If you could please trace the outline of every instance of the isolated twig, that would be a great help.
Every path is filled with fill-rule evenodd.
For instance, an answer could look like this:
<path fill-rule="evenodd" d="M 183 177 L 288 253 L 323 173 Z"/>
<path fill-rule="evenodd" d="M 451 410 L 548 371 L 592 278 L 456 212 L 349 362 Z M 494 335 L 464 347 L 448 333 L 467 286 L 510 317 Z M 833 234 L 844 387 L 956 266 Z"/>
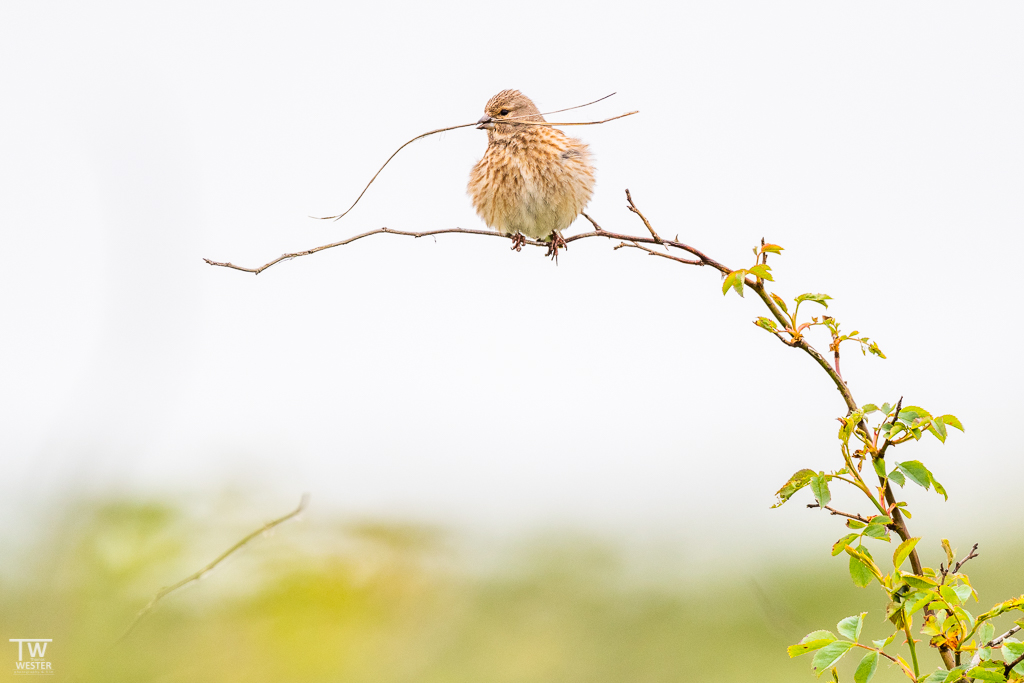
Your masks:
<path fill-rule="evenodd" d="M 870 524 L 870 519 L 858 514 L 853 514 L 840 511 L 833 508 L 827 505 L 823 506 L 816 502 L 815 503 L 807 504 L 806 508 L 820 508 L 829 511 L 832 515 L 836 515 L 845 517 L 862 522 L 866 524 Z"/>
<path fill-rule="evenodd" d="M 224 560 L 258 536 L 291 519 L 302 513 L 308 504 L 309 494 L 304 494 L 297 508 L 288 514 L 267 523 L 260 528 L 244 537 L 211 562 L 193 574 L 170 586 L 162 588 L 139 613 L 113 645 L 116 646 L 127 638 L 142 619 L 156 606 L 158 602 L 169 594 L 182 587 L 201 578 Z"/>
<path fill-rule="evenodd" d="M 311 217 L 323 220 L 338 220 L 344 216 L 352 210 L 384 169 L 399 152 L 411 143 L 428 136 L 439 133 L 463 128 L 479 126 L 479 122 L 474 122 L 433 130 L 419 135 L 402 144 L 383 164 L 370 180 L 349 208 L 337 215 L 321 217 Z M 638 111 L 632 111 L 617 116 L 598 121 L 562 123 L 515 121 L 513 125 L 556 126 L 571 126 L 598 125 L 629 116 L 638 113 Z M 615 92 L 588 103 L 546 113 L 558 113 L 592 105 L 614 95 Z M 536 115 L 524 115 L 517 117 L 511 117 L 500 122 L 504 123 L 510 120 Z"/>
<path fill-rule="evenodd" d="M 639 217 L 647 228 L 656 242 L 660 244 L 662 241 L 652 226 L 639 210 L 633 201 L 630 191 L 626 189 L 626 195 L 628 203 L 628 209 Z"/>

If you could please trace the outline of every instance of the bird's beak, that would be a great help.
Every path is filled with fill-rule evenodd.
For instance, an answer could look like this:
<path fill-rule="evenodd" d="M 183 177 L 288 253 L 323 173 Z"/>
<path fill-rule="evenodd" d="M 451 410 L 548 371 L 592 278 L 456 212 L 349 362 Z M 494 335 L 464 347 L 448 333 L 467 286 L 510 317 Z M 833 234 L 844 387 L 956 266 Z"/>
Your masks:
<path fill-rule="evenodd" d="M 480 124 L 475 128 L 480 129 L 486 129 L 488 130 L 493 129 L 494 125 L 493 120 L 490 116 L 485 115 L 479 119 L 477 123 Z"/>

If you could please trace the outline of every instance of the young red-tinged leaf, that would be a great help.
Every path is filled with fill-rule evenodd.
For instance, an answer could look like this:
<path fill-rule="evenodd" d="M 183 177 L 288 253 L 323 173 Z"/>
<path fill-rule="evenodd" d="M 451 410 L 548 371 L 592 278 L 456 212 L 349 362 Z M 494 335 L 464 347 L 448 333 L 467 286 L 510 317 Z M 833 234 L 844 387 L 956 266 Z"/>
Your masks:
<path fill-rule="evenodd" d="M 777 493 L 778 502 L 770 507 L 775 508 L 781 506 L 786 502 L 799 490 L 806 486 L 816 474 L 812 469 L 802 469 L 793 474 L 789 480 Z"/>
<path fill-rule="evenodd" d="M 765 317 L 758 317 L 755 323 L 760 327 L 766 330 L 773 332 L 777 331 L 777 326 L 775 322 Z"/>
<path fill-rule="evenodd" d="M 902 564 L 909 556 L 919 541 L 920 537 L 915 538 L 910 538 L 900 543 L 894 552 L 893 558 L 894 568 L 899 569 Z"/>
<path fill-rule="evenodd" d="M 864 617 L 866 612 L 859 615 L 845 618 L 837 624 L 837 631 L 842 636 L 853 642 L 857 642 L 859 638 L 862 629 Z"/>
<path fill-rule="evenodd" d="M 879 655 L 878 652 L 872 651 L 866 654 L 858 665 L 854 674 L 854 679 L 855 683 L 868 683 L 874 675 L 877 668 Z"/>
<path fill-rule="evenodd" d="M 845 546 L 850 544 L 860 535 L 856 533 L 850 533 L 838 540 L 832 547 L 832 556 L 836 556 L 845 551 Z"/>
<path fill-rule="evenodd" d="M 838 640 L 827 645 L 816 652 L 812 664 L 812 671 L 819 676 L 835 665 L 849 649 L 853 647 L 853 643 L 846 641 Z"/>
<path fill-rule="evenodd" d="M 827 506 L 831 499 L 827 478 L 823 472 L 812 478 L 810 482 L 811 489 L 816 500 L 821 507 Z"/>
<path fill-rule="evenodd" d="M 748 271 L 751 274 L 768 281 L 774 281 L 770 273 L 771 269 L 767 264 L 758 264 L 751 267 Z"/>
<path fill-rule="evenodd" d="M 773 293 L 769 293 L 772 299 L 782 310 L 784 312 L 788 314 L 788 309 L 784 299 Z"/>
<path fill-rule="evenodd" d="M 748 271 L 744 269 L 730 272 L 724 280 L 722 291 L 725 296 L 731 287 L 742 297 L 744 296 L 743 283 Z"/>
<path fill-rule="evenodd" d="M 888 529 L 880 524 L 869 524 L 866 528 L 863 533 L 867 536 L 889 542 L 890 538 Z"/>
<path fill-rule="evenodd" d="M 773 244 L 766 244 L 761 247 L 761 251 L 764 252 L 777 254 L 781 254 L 781 251 L 785 249 L 781 246 Z"/>
<path fill-rule="evenodd" d="M 1024 643 L 1016 642 L 1009 640 L 1004 642 L 1001 648 L 1001 653 L 1004 660 L 1008 663 L 1014 661 L 1024 653 Z M 1024 660 L 1012 669 L 1013 673 L 1024 675 Z"/>
<path fill-rule="evenodd" d="M 946 425 L 954 427 L 962 432 L 965 431 L 959 419 L 952 415 L 948 414 L 939 417 L 938 419 L 942 421 Z"/>
<path fill-rule="evenodd" d="M 821 304 L 827 309 L 828 306 L 826 301 L 831 299 L 830 295 L 819 293 L 806 293 L 798 296 L 795 300 L 798 303 L 805 301 L 812 301 Z"/>
<path fill-rule="evenodd" d="M 918 461 L 908 461 L 895 464 L 910 480 L 928 490 L 931 485 L 931 478 L 930 473 L 926 467 Z"/>
<path fill-rule="evenodd" d="M 966 672 L 966 676 L 981 681 L 999 683 L 1004 683 L 1006 679 L 1002 672 L 988 669 L 978 666 Z"/>

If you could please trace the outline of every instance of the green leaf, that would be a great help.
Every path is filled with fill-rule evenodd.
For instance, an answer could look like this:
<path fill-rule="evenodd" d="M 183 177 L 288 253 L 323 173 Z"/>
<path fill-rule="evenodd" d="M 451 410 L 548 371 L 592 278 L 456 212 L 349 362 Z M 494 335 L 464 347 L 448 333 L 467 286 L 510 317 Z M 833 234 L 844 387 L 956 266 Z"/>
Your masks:
<path fill-rule="evenodd" d="M 959 419 L 954 416 L 950 414 L 946 414 L 941 416 L 935 419 L 942 421 L 944 425 L 946 425 L 954 427 L 962 432 L 964 431 L 962 424 Z"/>
<path fill-rule="evenodd" d="M 863 406 L 862 409 L 865 415 L 870 414 L 879 410 L 879 408 L 875 404 L 869 403 Z"/>
<path fill-rule="evenodd" d="M 887 478 L 896 483 L 902 487 L 905 485 L 905 478 L 903 474 L 897 469 L 895 469 L 887 475 Z"/>
<path fill-rule="evenodd" d="M 880 524 L 869 524 L 863 533 L 867 536 L 878 539 L 884 540 L 888 542 L 890 541 L 889 532 L 886 527 Z"/>
<path fill-rule="evenodd" d="M 724 280 L 722 290 L 724 295 L 732 288 L 742 297 L 744 296 L 743 283 L 748 271 L 744 269 L 730 272 Z"/>
<path fill-rule="evenodd" d="M 847 546 L 846 551 L 850 556 L 849 570 L 853 581 L 858 587 L 865 587 L 871 583 L 872 578 L 880 578 L 881 574 L 871 557 L 869 552 L 863 546 L 853 551 L 852 546 Z"/>
<path fill-rule="evenodd" d="M 770 281 L 774 281 L 770 273 L 771 267 L 766 264 L 758 264 L 751 267 L 748 271 L 751 274 L 762 279 Z"/>
<path fill-rule="evenodd" d="M 896 549 L 893 556 L 893 561 L 895 569 L 899 569 L 902 564 L 909 556 L 919 541 L 920 537 L 915 538 L 910 538 L 900 543 Z"/>
<path fill-rule="evenodd" d="M 857 642 L 862 629 L 864 616 L 866 612 L 859 615 L 845 618 L 837 624 L 837 629 L 839 634 L 845 637 L 850 641 Z"/>
<path fill-rule="evenodd" d="M 971 587 L 967 585 L 960 585 L 953 588 L 961 603 L 966 602 L 969 597 L 974 593 Z"/>
<path fill-rule="evenodd" d="M 918 461 L 908 461 L 901 463 L 897 463 L 896 466 L 912 481 L 927 490 L 930 489 L 931 481 L 930 473 L 926 467 Z"/>
<path fill-rule="evenodd" d="M 911 574 L 902 575 L 903 580 L 913 588 L 926 591 L 934 589 L 937 587 L 937 583 L 932 579 L 927 577 Z"/>
<path fill-rule="evenodd" d="M 850 648 L 854 646 L 852 642 L 838 640 L 827 645 L 816 653 L 812 662 L 812 671 L 819 676 L 837 663 Z"/>
<path fill-rule="evenodd" d="M 886 402 L 880 407 L 880 411 L 887 416 L 892 410 L 893 406 Z"/>
<path fill-rule="evenodd" d="M 825 630 L 819 630 L 807 634 L 798 644 L 792 645 L 787 648 L 787 652 L 791 658 L 799 656 L 811 651 L 819 649 L 837 640 L 836 636 L 829 631 Z"/>
<path fill-rule="evenodd" d="M 977 632 L 978 643 L 983 644 L 987 643 L 994 638 L 994 626 L 991 622 L 987 622 L 980 626 Z"/>
<path fill-rule="evenodd" d="M 828 485 L 827 477 L 821 472 L 819 475 L 812 478 L 810 484 L 813 494 L 818 503 L 821 507 L 825 507 L 831 501 L 831 497 Z"/>
<path fill-rule="evenodd" d="M 853 519 L 849 519 L 845 522 L 847 527 L 853 529 L 862 529 L 866 527 L 864 523 Z"/>
<path fill-rule="evenodd" d="M 871 651 L 866 654 L 856 668 L 854 675 L 854 679 L 855 683 L 868 683 L 874 675 L 877 668 L 879 655 L 877 651 Z"/>
<path fill-rule="evenodd" d="M 1006 640 L 1001 648 L 1001 653 L 1006 663 L 1014 661 L 1024 653 L 1024 643 L 1014 642 Z M 1016 665 L 1011 671 L 1018 674 L 1024 674 L 1024 661 Z"/>
<path fill-rule="evenodd" d="M 917 596 L 912 599 L 908 599 L 904 604 L 904 611 L 906 615 L 911 616 L 921 609 L 927 604 L 935 599 L 935 594 L 930 592 L 916 592 L 912 595 Z"/>
<path fill-rule="evenodd" d="M 897 417 L 909 425 L 916 419 L 921 418 L 931 418 L 931 414 L 926 410 L 918 406 L 904 406 Z"/>
<path fill-rule="evenodd" d="M 773 332 L 777 330 L 776 322 L 765 317 L 757 317 L 756 324 L 766 330 Z"/>
<path fill-rule="evenodd" d="M 872 640 L 873 645 L 877 648 L 882 649 L 892 643 L 895 639 L 897 634 L 901 632 L 897 631 L 892 634 L 887 638 L 883 640 Z"/>
<path fill-rule="evenodd" d="M 832 547 L 832 556 L 836 556 L 843 552 L 845 548 L 845 546 L 850 544 L 860 535 L 856 533 L 850 533 L 838 540 Z"/>
<path fill-rule="evenodd" d="M 872 464 L 873 468 L 878 476 L 883 477 L 885 476 L 885 465 L 884 458 L 872 458 Z"/>
<path fill-rule="evenodd" d="M 945 683 L 953 683 L 954 681 L 958 681 L 962 679 L 963 675 L 966 670 L 967 666 L 958 666 L 951 670 L 946 674 Z"/>
<path fill-rule="evenodd" d="M 949 605 L 954 607 L 962 603 L 962 601 L 957 593 L 949 585 L 942 585 L 939 590 L 942 597 Z"/>
<path fill-rule="evenodd" d="M 816 294 L 812 293 L 806 293 L 798 296 L 795 300 L 798 304 L 804 301 L 812 301 L 821 304 L 827 309 L 828 306 L 826 301 L 831 299 L 830 295 L 820 293 Z"/>
<path fill-rule="evenodd" d="M 781 251 L 785 249 L 781 246 L 774 244 L 766 244 L 761 247 L 761 252 L 763 253 L 767 252 L 768 253 L 781 254 Z"/>
<path fill-rule="evenodd" d="M 934 672 L 925 678 L 920 680 L 921 683 L 945 683 L 948 672 L 943 669 L 941 669 Z"/>
<path fill-rule="evenodd" d="M 1007 680 L 1001 671 L 994 671 L 978 666 L 966 672 L 966 676 L 981 681 L 990 681 L 998 683 L 1002 683 Z"/>
<path fill-rule="evenodd" d="M 945 499 L 948 500 L 948 496 L 943 486 L 935 479 L 933 475 L 929 471 L 929 475 L 931 476 L 931 482 L 936 492 L 944 496 Z"/>
<path fill-rule="evenodd" d="M 928 431 L 931 433 L 943 443 L 944 443 L 947 437 L 947 431 L 941 419 L 934 419 L 928 427 Z"/>
<path fill-rule="evenodd" d="M 816 474 L 812 469 L 802 469 L 793 474 L 789 480 L 777 493 L 778 502 L 770 507 L 776 508 L 782 505 L 786 502 L 799 490 L 806 486 Z"/>

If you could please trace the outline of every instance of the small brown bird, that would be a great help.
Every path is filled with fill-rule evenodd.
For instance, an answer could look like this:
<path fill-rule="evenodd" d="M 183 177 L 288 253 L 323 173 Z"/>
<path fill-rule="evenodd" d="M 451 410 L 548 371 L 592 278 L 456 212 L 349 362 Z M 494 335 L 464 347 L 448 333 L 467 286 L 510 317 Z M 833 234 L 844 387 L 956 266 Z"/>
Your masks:
<path fill-rule="evenodd" d="M 549 254 L 556 257 L 558 248 L 566 245 L 560 234 L 580 215 L 591 198 L 595 181 L 588 145 L 549 126 L 522 125 L 516 122 L 545 122 L 544 118 L 531 100 L 517 90 L 503 90 L 489 100 L 477 127 L 488 131 L 488 145 L 483 157 L 471 170 L 468 191 L 477 212 L 489 227 L 514 238 L 513 249 L 520 250 L 526 237 L 550 242 Z"/>

